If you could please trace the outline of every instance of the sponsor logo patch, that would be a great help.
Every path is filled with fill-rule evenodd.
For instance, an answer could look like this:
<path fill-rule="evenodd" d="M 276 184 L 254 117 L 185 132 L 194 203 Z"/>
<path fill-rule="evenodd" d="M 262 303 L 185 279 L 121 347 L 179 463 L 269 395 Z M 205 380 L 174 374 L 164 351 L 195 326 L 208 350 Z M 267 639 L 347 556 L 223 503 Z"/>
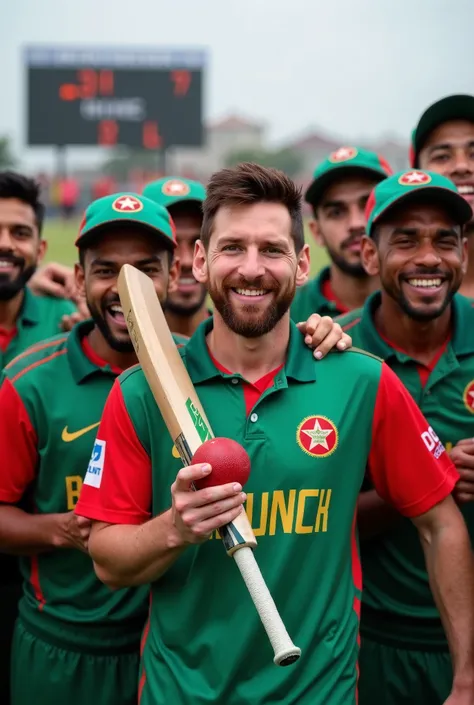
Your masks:
<path fill-rule="evenodd" d="M 102 475 L 104 464 L 106 448 L 106 442 L 97 438 L 95 441 L 91 457 L 84 480 L 84 484 L 97 488 L 99 488 L 101 484 Z"/>
<path fill-rule="evenodd" d="M 429 452 L 437 459 L 445 452 L 445 448 L 431 426 L 424 432 L 420 435 L 425 445 Z"/>

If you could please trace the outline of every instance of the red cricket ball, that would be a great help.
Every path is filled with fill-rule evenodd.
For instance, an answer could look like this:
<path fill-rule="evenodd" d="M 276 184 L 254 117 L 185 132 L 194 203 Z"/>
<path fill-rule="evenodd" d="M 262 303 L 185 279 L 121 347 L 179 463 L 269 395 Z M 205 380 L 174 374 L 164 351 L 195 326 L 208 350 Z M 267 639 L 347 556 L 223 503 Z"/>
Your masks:
<path fill-rule="evenodd" d="M 251 465 L 249 456 L 244 448 L 237 442 L 229 438 L 221 437 L 217 437 L 203 443 L 197 450 L 192 459 L 192 464 L 206 463 L 210 464 L 212 468 L 211 472 L 206 476 L 194 483 L 197 489 L 201 489 L 207 487 L 220 485 L 232 482 L 237 482 L 244 486 L 248 479 L 250 474 Z"/>

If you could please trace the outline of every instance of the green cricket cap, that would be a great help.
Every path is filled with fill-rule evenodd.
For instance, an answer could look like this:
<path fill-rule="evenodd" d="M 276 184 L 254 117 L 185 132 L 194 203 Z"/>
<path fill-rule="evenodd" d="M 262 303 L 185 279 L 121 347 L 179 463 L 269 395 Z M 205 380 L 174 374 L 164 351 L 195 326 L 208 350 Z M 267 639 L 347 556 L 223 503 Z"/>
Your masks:
<path fill-rule="evenodd" d="M 200 182 L 178 177 L 165 177 L 147 184 L 143 190 L 143 195 L 166 208 L 181 202 L 196 202 L 200 205 L 206 199 L 206 189 Z"/>
<path fill-rule="evenodd" d="M 467 120 L 474 123 L 474 95 L 464 94 L 457 94 L 444 97 L 427 108 L 420 118 L 416 127 L 412 132 L 410 151 L 410 163 L 414 168 L 419 166 L 419 154 L 431 132 L 440 125 L 451 120 Z"/>
<path fill-rule="evenodd" d="M 449 179 L 439 174 L 429 171 L 413 170 L 399 172 L 386 179 L 375 186 L 367 202 L 365 212 L 367 221 L 366 232 L 370 236 L 377 221 L 393 207 L 402 203 L 411 203 L 422 197 L 432 197 L 434 203 L 443 205 L 460 225 L 463 225 L 472 219 L 473 213 L 469 204 L 459 193 L 455 184 Z"/>
<path fill-rule="evenodd" d="M 379 181 L 394 173 L 385 159 L 374 152 L 356 147 L 341 147 L 333 152 L 321 163 L 317 166 L 313 174 L 313 179 L 305 194 L 305 200 L 313 206 L 317 206 L 325 190 L 335 181 L 345 177 L 359 174 L 366 175 Z"/>
<path fill-rule="evenodd" d="M 83 246 L 98 235 L 118 224 L 130 224 L 154 234 L 163 241 L 164 245 L 172 250 L 176 245 L 175 227 L 170 215 L 166 209 L 150 199 L 137 194 L 125 192 L 111 195 L 93 201 L 86 210 L 79 228 L 79 232 L 76 241 L 76 246 Z"/>

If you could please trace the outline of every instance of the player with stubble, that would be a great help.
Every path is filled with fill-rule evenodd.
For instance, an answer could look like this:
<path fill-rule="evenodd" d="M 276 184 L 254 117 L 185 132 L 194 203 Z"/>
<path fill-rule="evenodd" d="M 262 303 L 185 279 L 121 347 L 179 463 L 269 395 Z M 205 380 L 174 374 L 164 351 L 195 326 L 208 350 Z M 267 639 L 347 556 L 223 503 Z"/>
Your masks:
<path fill-rule="evenodd" d="M 46 252 L 47 242 L 42 236 L 45 208 L 40 196 L 39 184 L 23 174 L 4 170 L 0 174 L 0 370 L 16 356 L 32 345 L 59 332 L 62 317 L 74 311 L 75 307 L 71 302 L 46 296 L 36 296 L 28 286 Z M 9 658 L 13 628 L 17 612 L 17 605 L 21 592 L 21 582 L 16 558 L 1 556 L 0 564 L 0 701 L 9 702 Z"/>
<path fill-rule="evenodd" d="M 50 338 L 25 351 L 5 368 L 0 388 L 0 447 L 3 453 L 0 468 L 0 551 L 19 556 L 24 586 L 13 640 L 11 690 L 11 705 L 48 705 L 66 702 L 70 705 L 132 705 L 136 702 L 140 640 L 148 609 L 148 588 L 112 592 L 97 580 L 87 549 L 90 523 L 73 513 L 105 401 L 117 375 L 137 362 L 116 291 L 118 273 L 125 262 L 145 272 L 153 282 L 157 297 L 164 303 L 168 290 L 174 291 L 179 270 L 173 255 L 175 246 L 174 227 L 167 211 L 148 199 L 124 193 L 111 195 L 93 202 L 86 210 L 76 242 L 80 262 L 75 267 L 76 284 L 90 311 L 90 318 L 74 326 L 71 332 Z M 6 665 L 10 662 L 9 654 L 5 654 Z"/>
<path fill-rule="evenodd" d="M 379 286 L 377 278 L 368 276 L 361 264 L 360 253 L 361 240 L 365 232 L 365 206 L 371 190 L 377 183 L 393 172 L 386 161 L 374 152 L 354 147 L 342 147 L 332 153 L 315 168 L 312 181 L 305 193 L 305 200 L 310 206 L 313 214 L 308 226 L 317 244 L 328 252 L 330 263 L 316 277 L 297 290 L 291 310 L 293 321 L 305 321 L 311 312 L 333 317 L 361 306 L 369 294 Z"/>
<path fill-rule="evenodd" d="M 300 192 L 286 175 L 251 163 L 215 173 L 208 185 L 201 238 L 196 245 L 193 270 L 196 279 L 207 286 L 215 308 L 214 317 L 203 323 L 182 351 L 182 357 L 216 436 L 232 437 L 246 447 L 253 468 L 245 490 L 233 483 L 193 491 L 192 482 L 213 471 L 206 463 L 182 468 L 140 366 L 120 376 L 108 398 L 96 440 L 101 462 L 91 459 L 76 512 L 93 520 L 89 548 L 98 577 L 113 588 L 152 583 L 151 614 L 144 641 L 139 696 L 141 705 L 200 705 L 211 702 L 221 705 L 253 705 L 259 702 L 283 702 L 287 705 L 355 705 L 357 697 L 358 617 L 362 587 L 354 517 L 367 463 L 378 492 L 414 523 L 422 539 L 428 570 L 450 639 L 456 676 L 468 677 L 474 654 L 474 573 L 469 538 L 462 516 L 450 495 L 459 476 L 441 444 L 435 457 L 422 440 L 429 426 L 407 391 L 391 370 L 377 358 L 356 350 L 315 360 L 288 314 L 297 286 L 308 280 L 309 254 L 304 238 Z M 304 654 L 290 669 L 273 665 L 269 644 L 244 585 L 214 532 L 238 516 L 244 504 L 259 542 L 258 563 L 291 636 Z M 466 704 L 454 690 L 449 705 Z M 400 444 L 399 429 L 404 427 L 405 438 Z"/>
<path fill-rule="evenodd" d="M 426 443 L 436 452 L 440 441 L 445 445 L 461 475 L 453 494 L 462 511 L 472 540 L 474 536 L 474 446 L 473 435 L 474 401 L 474 309 L 471 301 L 457 294 L 467 267 L 467 243 L 462 229 L 472 218 L 472 209 L 450 180 L 436 173 L 414 169 L 391 176 L 375 188 L 367 205 L 367 235 L 362 244 L 362 259 L 369 274 L 380 276 L 382 290 L 369 297 L 364 308 L 341 317 L 340 322 L 353 337 L 355 345 L 383 359 L 404 383 L 430 424 L 430 431 L 425 436 Z M 450 635 L 436 606 L 436 588 L 425 569 L 423 556 L 412 525 L 393 510 L 378 496 L 369 475 L 359 502 L 359 524 L 364 584 L 361 624 L 360 705 L 396 704 L 414 702 L 423 705 L 440 705 L 446 701 L 453 686 L 452 661 L 449 646 Z M 467 674 L 465 678 L 455 672 L 459 694 L 452 702 L 474 703 L 474 685 L 468 659 L 474 656 L 466 652 Z M 400 442 L 406 430 L 400 427 Z"/>

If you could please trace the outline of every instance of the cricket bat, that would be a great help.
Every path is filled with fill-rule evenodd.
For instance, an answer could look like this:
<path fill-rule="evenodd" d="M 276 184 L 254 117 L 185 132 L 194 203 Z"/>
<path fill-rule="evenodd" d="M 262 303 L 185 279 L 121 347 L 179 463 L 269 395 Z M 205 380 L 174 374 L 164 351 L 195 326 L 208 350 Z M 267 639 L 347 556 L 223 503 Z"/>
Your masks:
<path fill-rule="evenodd" d="M 173 339 L 157 296 L 152 280 L 146 275 L 131 265 L 125 264 L 121 269 L 118 280 L 118 291 L 129 333 L 144 374 L 173 441 L 185 466 L 191 464 L 193 455 L 202 443 L 214 437 L 211 428 L 193 385 Z M 241 573 L 274 650 L 274 663 L 283 666 L 293 664 L 300 656 L 301 650 L 294 645 L 284 625 L 255 559 L 253 551 L 257 543 L 246 513 L 242 512 L 231 524 L 221 527 L 219 531 L 228 555 L 233 557 Z"/>

